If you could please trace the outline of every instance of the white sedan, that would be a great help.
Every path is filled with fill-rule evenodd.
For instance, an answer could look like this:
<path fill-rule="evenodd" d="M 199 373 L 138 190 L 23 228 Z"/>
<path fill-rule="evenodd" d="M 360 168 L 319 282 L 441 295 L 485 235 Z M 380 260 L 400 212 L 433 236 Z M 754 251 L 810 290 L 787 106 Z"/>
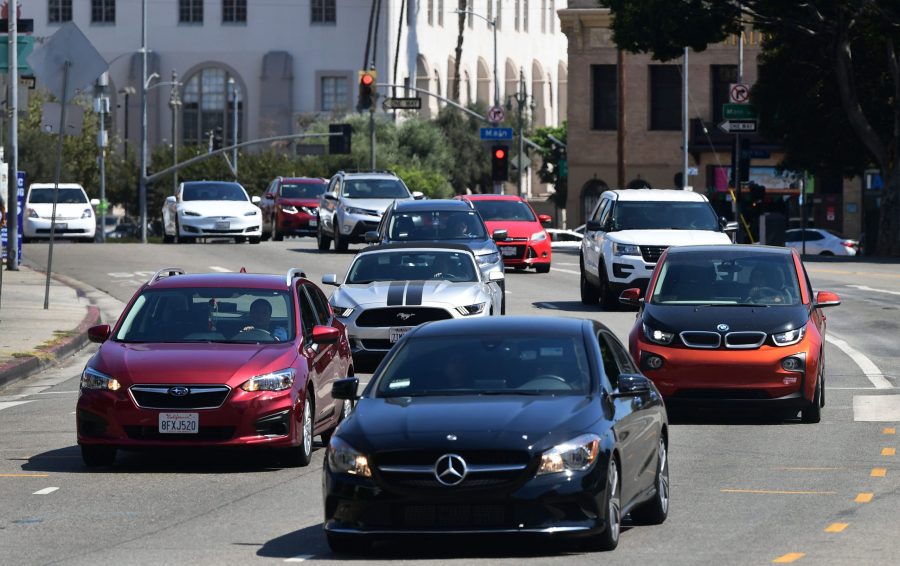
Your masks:
<path fill-rule="evenodd" d="M 92 205 L 83 187 L 75 183 L 59 183 L 57 192 L 54 234 L 55 238 L 64 238 L 81 241 L 90 242 L 94 240 L 96 229 L 96 221 Z M 49 239 L 51 234 L 51 222 L 53 218 L 53 206 L 55 186 L 53 183 L 35 183 L 30 185 L 24 206 L 23 240 Z"/>
<path fill-rule="evenodd" d="M 239 183 L 222 181 L 192 181 L 180 183 L 177 195 L 167 197 L 162 210 L 165 243 L 191 241 L 200 238 L 210 238 L 223 237 L 231 238 L 240 243 L 248 240 L 252 244 L 257 244 L 261 241 L 262 227 L 262 214 L 260 208 L 254 204 L 261 200 L 256 195 L 251 199 L 244 188 Z"/>
<path fill-rule="evenodd" d="M 845 238 L 824 229 L 814 228 L 790 229 L 785 232 L 785 246 L 793 248 L 802 253 L 805 239 L 805 254 L 812 255 L 856 256 L 859 252 L 859 244 L 857 240 Z"/>

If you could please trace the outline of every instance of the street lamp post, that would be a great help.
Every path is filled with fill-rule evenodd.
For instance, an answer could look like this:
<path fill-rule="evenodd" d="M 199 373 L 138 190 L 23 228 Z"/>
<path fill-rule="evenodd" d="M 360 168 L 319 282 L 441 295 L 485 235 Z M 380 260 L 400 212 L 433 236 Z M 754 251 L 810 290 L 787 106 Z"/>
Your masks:
<path fill-rule="evenodd" d="M 117 92 L 124 96 L 124 132 L 123 151 L 126 161 L 128 158 L 129 128 L 129 96 L 136 94 L 134 87 L 128 86 L 122 88 Z"/>
<path fill-rule="evenodd" d="M 524 153 L 524 135 L 523 131 L 524 125 L 524 107 L 529 98 L 526 91 L 524 73 L 523 69 L 520 68 L 520 73 L 519 88 L 515 95 L 507 98 L 507 102 L 511 99 L 516 100 L 517 106 L 517 169 L 516 178 L 517 194 L 524 198 L 522 186 L 522 178 L 525 160 Z"/>
<path fill-rule="evenodd" d="M 172 76 L 169 105 L 172 111 L 172 142 L 173 166 L 176 166 L 178 162 L 178 110 L 182 104 L 179 95 L 179 88 L 180 84 L 177 80 L 177 73 L 173 68 L 172 72 Z M 173 195 L 177 195 L 178 183 L 178 172 L 176 168 L 173 175 Z"/>
<path fill-rule="evenodd" d="M 499 96 L 498 65 L 497 60 L 498 56 L 497 51 L 497 18 L 488 18 L 470 10 L 455 10 L 454 13 L 461 14 L 468 14 L 479 18 L 485 21 L 493 29 L 493 73 L 495 90 L 494 93 L 494 106 L 499 106 L 500 97 Z"/>
<path fill-rule="evenodd" d="M 147 85 L 148 81 L 147 70 L 148 63 L 147 56 L 148 52 L 147 45 L 147 0 L 142 0 L 142 15 L 141 52 L 142 56 L 141 93 L 141 139 L 139 192 L 139 210 L 141 229 L 141 243 L 147 243 L 147 201 L 146 188 L 147 166 Z"/>
<path fill-rule="evenodd" d="M 228 82 L 231 90 L 232 100 L 233 126 L 233 132 L 232 145 L 236 145 L 238 142 L 238 94 L 236 82 L 234 77 L 229 77 Z M 232 155 L 233 168 L 235 175 L 237 175 L 238 167 L 238 149 L 236 146 L 233 150 Z"/>

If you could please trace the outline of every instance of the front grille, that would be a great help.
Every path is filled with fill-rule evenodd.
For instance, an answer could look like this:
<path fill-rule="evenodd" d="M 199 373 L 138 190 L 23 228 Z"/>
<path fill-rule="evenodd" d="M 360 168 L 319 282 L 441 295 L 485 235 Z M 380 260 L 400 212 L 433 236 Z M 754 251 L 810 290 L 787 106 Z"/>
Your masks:
<path fill-rule="evenodd" d="M 683 331 L 679 335 L 684 345 L 691 348 L 706 349 L 715 349 L 719 348 L 723 345 L 729 349 L 753 349 L 758 348 L 766 341 L 767 333 L 756 331 L 750 331 L 732 332 L 725 334 L 724 339 L 720 333 L 708 331 Z"/>
<path fill-rule="evenodd" d="M 668 246 L 640 246 L 641 251 L 643 259 L 646 263 L 655 264 L 658 260 L 662 253 L 666 250 Z"/>
<path fill-rule="evenodd" d="M 228 386 L 220 385 L 194 385 L 190 386 L 176 385 L 135 385 L 130 388 L 130 392 L 137 406 L 146 409 L 212 409 L 220 407 L 225 401 L 231 390 Z M 171 391 L 177 388 L 189 390 L 187 394 L 180 396 L 172 395 Z"/>
<path fill-rule="evenodd" d="M 380 479 L 386 487 L 391 488 L 450 491 L 455 490 L 494 489 L 516 485 L 531 476 L 526 473 L 529 463 L 529 454 L 522 452 L 455 452 L 465 460 L 468 472 L 464 480 L 456 486 L 448 486 L 439 482 L 434 473 L 435 463 L 447 452 L 423 451 L 421 452 L 402 452 L 377 454 L 373 459 Z"/>
<path fill-rule="evenodd" d="M 125 426 L 124 429 L 128 437 L 133 440 L 162 440 L 174 442 L 194 441 L 198 440 L 211 441 L 224 441 L 233 437 L 236 428 L 232 426 L 199 426 L 197 434 L 174 434 L 160 433 L 157 427 L 149 426 Z"/>
<path fill-rule="evenodd" d="M 683 343 L 687 346 L 693 348 L 714 349 L 719 347 L 721 343 L 721 336 L 718 332 L 700 331 L 682 331 L 679 335 Z"/>
<path fill-rule="evenodd" d="M 448 453 L 448 451 L 422 450 L 424 451 L 398 451 L 377 453 L 372 459 L 377 466 L 424 465 L 433 465 L 442 456 Z M 528 452 L 506 451 L 454 451 L 453 453 L 459 455 L 470 465 L 513 465 L 528 464 L 530 460 Z"/>
<path fill-rule="evenodd" d="M 381 350 L 385 351 L 391 349 L 393 345 L 388 339 L 363 339 L 359 341 L 366 350 Z"/>
<path fill-rule="evenodd" d="M 760 347 L 766 340 L 767 334 L 763 332 L 752 331 L 746 332 L 731 332 L 725 335 L 724 343 L 727 348 L 738 349 L 754 349 Z"/>
<path fill-rule="evenodd" d="M 451 319 L 452 315 L 444 309 L 427 307 L 387 307 L 364 310 L 359 316 L 356 322 L 357 326 L 364 327 L 415 326 L 426 322 Z M 398 317 L 401 313 L 412 316 L 403 317 L 404 319 Z"/>

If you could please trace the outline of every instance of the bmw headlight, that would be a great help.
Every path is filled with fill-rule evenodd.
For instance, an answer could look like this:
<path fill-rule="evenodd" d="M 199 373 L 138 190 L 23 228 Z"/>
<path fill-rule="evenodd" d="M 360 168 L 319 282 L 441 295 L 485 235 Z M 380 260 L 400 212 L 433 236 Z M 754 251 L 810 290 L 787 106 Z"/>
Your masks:
<path fill-rule="evenodd" d="M 246 212 L 242 215 L 247 216 L 254 216 L 258 214 L 258 210 L 254 209 Z"/>
<path fill-rule="evenodd" d="M 241 389 L 248 392 L 263 391 L 279 391 L 287 389 L 291 387 L 294 379 L 295 373 L 294 369 L 285 369 L 254 377 L 241 385 Z"/>
<path fill-rule="evenodd" d="M 637 245 L 629 244 L 624 244 L 616 242 L 613 242 L 612 247 L 612 251 L 614 256 L 637 255 L 641 255 L 639 247 Z"/>
<path fill-rule="evenodd" d="M 328 463 L 333 472 L 342 473 L 364 477 L 371 477 L 372 473 L 366 456 L 361 453 L 337 436 L 332 436 L 327 449 L 327 457 Z"/>
<path fill-rule="evenodd" d="M 543 453 L 541 463 L 536 475 L 542 475 L 558 473 L 564 473 L 571 474 L 571 472 L 588 470 L 598 458 L 600 443 L 600 437 L 594 434 L 584 434 L 552 448 Z"/>
<path fill-rule="evenodd" d="M 542 230 L 531 235 L 530 240 L 533 242 L 539 242 L 543 241 L 547 238 L 547 234 L 546 231 Z"/>
<path fill-rule="evenodd" d="M 200 213 L 192 211 L 184 211 L 182 212 L 183 216 L 199 217 L 202 216 Z"/>
<path fill-rule="evenodd" d="M 88 366 L 83 370 L 80 383 L 80 389 L 117 391 L 121 388 L 121 384 L 115 379 Z"/>
<path fill-rule="evenodd" d="M 468 316 L 472 315 L 479 314 L 484 310 L 486 303 L 479 303 L 470 305 L 456 307 L 457 312 L 464 316 Z"/>
<path fill-rule="evenodd" d="M 350 316 L 355 309 L 352 307 L 346 307 L 336 306 L 332 305 L 332 310 L 337 318 L 345 318 Z"/>
<path fill-rule="evenodd" d="M 805 335 L 806 325 L 795 329 L 780 333 L 772 334 L 773 340 L 776 346 L 789 346 L 797 343 L 801 341 Z"/>
<path fill-rule="evenodd" d="M 488 253 L 490 254 L 485 254 L 477 256 L 477 262 L 482 265 L 491 264 L 495 263 L 500 260 L 500 253 Z"/>
<path fill-rule="evenodd" d="M 92 209 L 90 208 L 85 208 L 81 217 L 82 219 L 87 218 L 91 218 L 93 214 Z"/>
<path fill-rule="evenodd" d="M 666 345 L 670 344 L 674 337 L 674 333 L 651 328 L 647 324 L 643 324 L 643 331 L 644 335 L 649 341 L 657 344 Z"/>

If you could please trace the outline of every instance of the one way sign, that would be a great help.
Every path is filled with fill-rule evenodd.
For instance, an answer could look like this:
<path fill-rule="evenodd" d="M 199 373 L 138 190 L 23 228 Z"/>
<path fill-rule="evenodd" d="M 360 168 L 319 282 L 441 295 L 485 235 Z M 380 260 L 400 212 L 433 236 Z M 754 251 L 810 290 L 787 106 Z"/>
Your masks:
<path fill-rule="evenodd" d="M 742 133 L 753 133 L 757 132 L 757 120 L 727 120 L 718 124 L 718 128 L 724 132 L 733 134 Z"/>

